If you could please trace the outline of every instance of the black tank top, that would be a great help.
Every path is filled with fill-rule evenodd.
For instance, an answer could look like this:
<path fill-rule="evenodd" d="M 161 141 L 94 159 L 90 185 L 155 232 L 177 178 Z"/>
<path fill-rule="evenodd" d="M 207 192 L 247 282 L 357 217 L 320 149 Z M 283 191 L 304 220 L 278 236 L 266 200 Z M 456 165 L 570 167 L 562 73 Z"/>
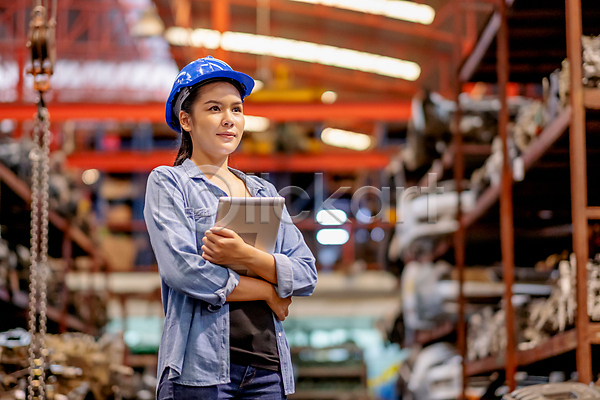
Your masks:
<path fill-rule="evenodd" d="M 279 361 L 276 337 L 272 311 L 265 301 L 251 301 L 247 302 L 229 302 L 230 322 L 230 353 L 231 363 L 239 365 L 256 367 L 275 371 L 279 371 Z"/>

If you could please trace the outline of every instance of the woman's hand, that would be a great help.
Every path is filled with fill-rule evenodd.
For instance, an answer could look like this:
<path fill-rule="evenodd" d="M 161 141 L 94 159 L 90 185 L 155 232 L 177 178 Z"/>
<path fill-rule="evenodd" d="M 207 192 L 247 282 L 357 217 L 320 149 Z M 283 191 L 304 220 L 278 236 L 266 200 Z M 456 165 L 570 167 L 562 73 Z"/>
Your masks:
<path fill-rule="evenodd" d="M 203 258 L 210 262 L 223 265 L 228 264 L 242 264 L 252 247 L 244 242 L 242 238 L 234 231 L 226 228 L 213 228 L 205 232 L 201 249 Z"/>
<path fill-rule="evenodd" d="M 271 295 L 267 301 L 267 303 L 276 316 L 280 321 L 284 321 L 287 316 L 288 316 L 289 312 L 289 306 L 292 301 L 292 297 L 284 298 L 280 298 L 273 288 Z"/>

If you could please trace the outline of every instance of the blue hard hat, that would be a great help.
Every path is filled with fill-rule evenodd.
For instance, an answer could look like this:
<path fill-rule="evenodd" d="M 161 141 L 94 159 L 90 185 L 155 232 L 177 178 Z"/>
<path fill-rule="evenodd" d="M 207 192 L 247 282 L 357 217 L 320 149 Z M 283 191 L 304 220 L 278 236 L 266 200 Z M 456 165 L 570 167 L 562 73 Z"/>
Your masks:
<path fill-rule="evenodd" d="M 181 129 L 178 116 L 181 109 L 181 105 L 189 93 L 189 89 L 193 86 L 206 80 L 216 78 L 229 78 L 239 83 L 243 89 L 242 100 L 251 93 L 255 83 L 252 77 L 248 75 L 234 70 L 226 63 L 210 56 L 195 60 L 184 67 L 176 78 L 166 103 L 165 116 L 167 124 L 178 133 L 182 130 Z"/>

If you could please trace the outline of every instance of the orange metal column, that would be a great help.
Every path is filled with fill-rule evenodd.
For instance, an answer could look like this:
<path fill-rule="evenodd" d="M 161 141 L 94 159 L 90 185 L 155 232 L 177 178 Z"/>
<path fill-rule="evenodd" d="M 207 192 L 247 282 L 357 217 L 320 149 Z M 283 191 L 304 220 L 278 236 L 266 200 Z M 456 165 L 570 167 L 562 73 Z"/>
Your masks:
<path fill-rule="evenodd" d="M 192 19 L 191 12 L 191 0 L 172 0 L 171 5 L 172 13 L 174 17 L 174 21 L 176 26 L 186 28 L 191 28 L 191 23 Z M 189 47 L 185 47 L 182 49 L 185 59 L 185 63 L 189 62 L 195 58 L 191 48 Z"/>
<path fill-rule="evenodd" d="M 222 33 L 228 31 L 230 28 L 230 8 L 229 0 L 213 0 L 212 3 L 211 16 L 213 29 L 217 30 Z M 226 62 L 227 62 L 227 52 L 219 47 L 216 51 L 216 57 Z"/>
<path fill-rule="evenodd" d="M 459 287 L 458 302 L 459 304 L 457 326 L 457 342 L 460 354 L 462 358 L 462 377 L 461 400 L 466 400 L 466 393 L 467 379 L 465 366 L 467 350 L 466 345 L 467 327 L 465 319 L 465 299 L 463 287 L 464 283 L 466 229 L 462 217 L 462 205 L 461 201 L 462 183 L 464 176 L 463 142 L 460 127 L 461 110 L 458 105 L 453 126 L 454 149 L 453 172 L 458 196 L 457 213 L 457 219 L 459 222 L 459 226 L 453 237 L 454 241 L 454 245 L 455 267 L 457 268 L 459 280 Z M 459 106 L 459 98 L 462 88 L 462 83 L 459 76 L 462 57 L 462 21 L 460 9 L 457 7 L 455 11 L 454 20 L 454 33 L 455 39 L 453 59 L 453 74 L 455 78 L 454 95 L 454 100 Z"/>
<path fill-rule="evenodd" d="M 592 381 L 591 347 L 588 335 L 589 318 L 587 312 L 587 262 L 589 257 L 588 236 L 588 224 L 586 212 L 587 200 L 587 177 L 585 111 L 583 103 L 581 43 L 582 28 L 581 5 L 580 0 L 566 0 L 567 57 L 570 63 L 570 97 L 572 112 L 569 136 L 570 143 L 571 188 L 573 235 L 573 248 L 576 256 L 577 270 L 577 316 L 576 320 L 577 336 L 577 367 L 580 382 L 587 383 Z"/>
<path fill-rule="evenodd" d="M 508 124 L 507 87 L 509 79 L 509 65 L 508 30 L 506 12 L 506 4 L 504 0 L 499 1 L 500 26 L 497 37 L 497 71 L 499 94 L 501 105 L 498 122 L 499 133 L 503 144 L 503 162 L 500 201 L 500 213 L 501 247 L 503 270 L 505 289 L 503 300 L 506 317 L 506 327 L 507 341 L 505 370 L 507 383 L 511 391 L 515 389 L 516 356 L 515 345 L 514 314 L 512 303 L 512 288 L 514 281 L 514 243 L 513 198 L 512 193 L 513 177 L 511 163 L 508 150 L 508 135 L 507 128 Z"/>

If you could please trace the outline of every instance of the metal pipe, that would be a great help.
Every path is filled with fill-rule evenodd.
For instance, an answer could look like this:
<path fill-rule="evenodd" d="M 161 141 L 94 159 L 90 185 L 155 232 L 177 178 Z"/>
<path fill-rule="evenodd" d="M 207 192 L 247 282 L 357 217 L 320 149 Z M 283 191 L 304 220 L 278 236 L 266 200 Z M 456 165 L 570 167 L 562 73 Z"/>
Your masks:
<path fill-rule="evenodd" d="M 583 103 L 581 43 L 582 28 L 581 5 L 581 0 L 565 0 L 566 10 L 567 54 L 570 66 L 570 99 L 572 110 L 570 129 L 569 133 L 570 147 L 571 187 L 573 235 L 573 248 L 576 256 L 577 280 L 577 316 L 576 320 L 577 336 L 576 362 L 580 382 L 590 383 L 592 379 L 591 350 L 590 341 L 588 335 L 589 318 L 587 312 L 587 262 L 589 257 L 588 236 L 588 224 L 586 212 L 587 200 L 587 177 L 585 111 Z"/>
<path fill-rule="evenodd" d="M 503 152 L 503 160 L 500 199 L 500 215 L 501 249 L 505 290 L 503 298 L 503 304 L 506 315 L 506 323 L 507 339 L 505 372 L 508 386 L 511 391 L 515 389 L 516 356 L 515 345 L 514 314 L 512 303 L 512 288 L 514 281 L 514 233 L 512 188 L 513 178 L 508 143 L 508 124 L 507 85 L 509 81 L 509 50 L 508 45 L 507 6 L 505 1 L 501 0 L 498 9 L 500 20 L 500 24 L 497 37 L 497 71 L 499 94 L 501 105 L 498 120 L 499 134 L 502 140 Z"/>

